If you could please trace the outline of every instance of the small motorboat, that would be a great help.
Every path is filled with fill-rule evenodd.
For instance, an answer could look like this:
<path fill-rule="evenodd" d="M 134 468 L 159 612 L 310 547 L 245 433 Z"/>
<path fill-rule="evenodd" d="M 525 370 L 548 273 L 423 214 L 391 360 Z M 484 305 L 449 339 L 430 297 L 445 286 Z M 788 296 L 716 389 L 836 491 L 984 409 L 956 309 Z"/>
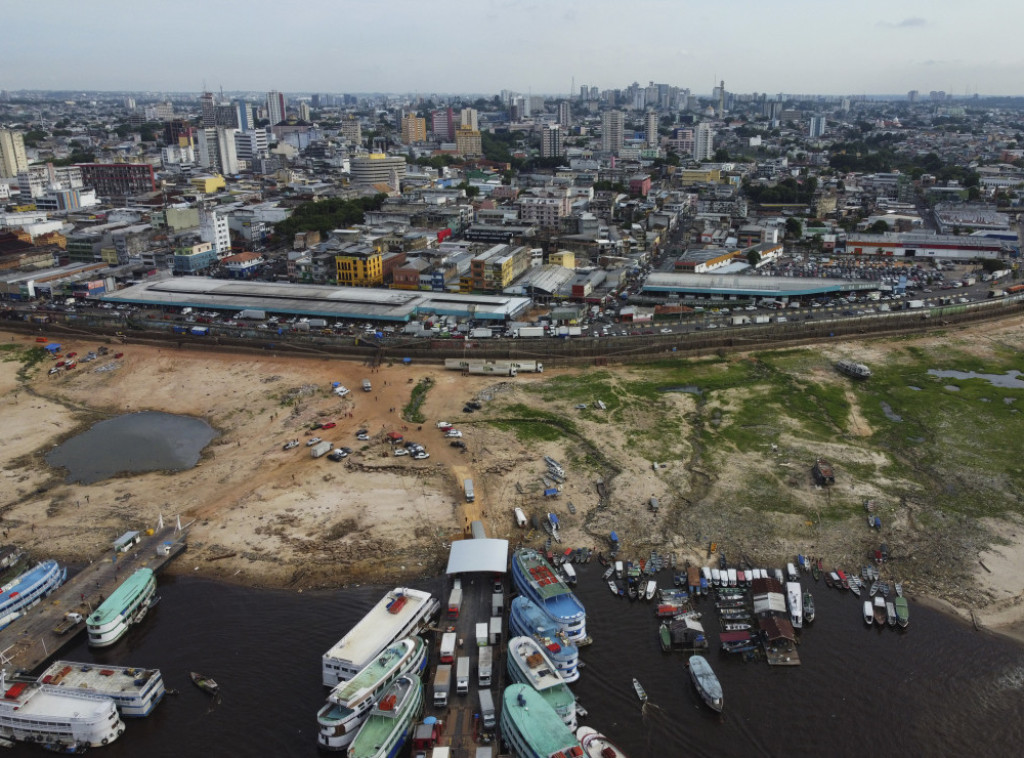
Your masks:
<path fill-rule="evenodd" d="M 865 623 L 869 626 L 873 624 L 874 620 L 874 615 L 872 607 L 872 602 L 869 600 L 865 600 L 863 604 L 863 616 Z"/>
<path fill-rule="evenodd" d="M 886 603 L 885 598 L 877 595 L 874 599 L 873 615 L 875 623 L 879 626 L 884 626 L 887 620 Z"/>
<path fill-rule="evenodd" d="M 219 686 L 217 682 L 211 678 L 196 672 L 190 672 L 189 676 L 193 682 L 201 689 L 211 694 L 215 695 L 219 694 Z"/>
<path fill-rule="evenodd" d="M 821 561 L 819 560 L 811 563 L 811 573 L 813 578 L 816 582 L 820 580 L 822 574 L 821 567 Z"/>
<path fill-rule="evenodd" d="M 894 602 L 890 600 L 886 601 L 887 622 L 890 627 L 895 627 L 897 622 L 897 617 Z"/>
<path fill-rule="evenodd" d="M 644 704 L 649 700 L 646 692 L 640 683 L 636 678 L 633 678 L 633 686 L 636 693 L 642 705 Z"/>
<path fill-rule="evenodd" d="M 617 583 L 613 580 L 608 580 L 607 583 L 613 595 L 619 595 L 620 591 Z"/>
<path fill-rule="evenodd" d="M 810 591 L 805 591 L 803 594 L 803 598 L 802 602 L 803 606 L 803 619 L 805 623 L 810 623 L 814 621 L 815 615 L 815 611 L 813 597 Z"/>

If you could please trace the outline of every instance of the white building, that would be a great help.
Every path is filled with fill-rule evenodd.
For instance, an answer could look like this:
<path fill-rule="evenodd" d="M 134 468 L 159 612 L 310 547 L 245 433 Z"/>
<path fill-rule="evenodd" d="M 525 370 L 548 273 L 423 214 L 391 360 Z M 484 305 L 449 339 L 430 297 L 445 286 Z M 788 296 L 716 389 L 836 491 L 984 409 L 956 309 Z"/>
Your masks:
<path fill-rule="evenodd" d="M 658 127 L 659 121 L 657 112 L 650 110 L 645 113 L 645 138 L 647 147 L 657 147 L 659 143 Z"/>
<path fill-rule="evenodd" d="M 701 122 L 696 126 L 694 138 L 694 159 L 699 161 L 710 160 L 713 158 L 714 152 L 713 144 L 714 140 L 714 132 L 709 122 Z"/>
<path fill-rule="evenodd" d="M 219 260 L 231 255 L 231 245 L 229 224 L 227 217 L 216 212 L 202 209 L 200 216 L 200 236 L 203 242 L 211 244 Z"/>
<path fill-rule="evenodd" d="M 610 111 L 605 111 L 602 115 L 602 150 L 605 152 L 617 153 L 622 147 L 624 142 L 624 115 L 621 111 L 614 110 Z"/>
<path fill-rule="evenodd" d="M 269 153 L 269 144 L 267 133 L 263 128 L 249 131 L 236 132 L 234 136 L 235 151 L 238 160 L 248 163 L 258 159 L 267 157 Z"/>

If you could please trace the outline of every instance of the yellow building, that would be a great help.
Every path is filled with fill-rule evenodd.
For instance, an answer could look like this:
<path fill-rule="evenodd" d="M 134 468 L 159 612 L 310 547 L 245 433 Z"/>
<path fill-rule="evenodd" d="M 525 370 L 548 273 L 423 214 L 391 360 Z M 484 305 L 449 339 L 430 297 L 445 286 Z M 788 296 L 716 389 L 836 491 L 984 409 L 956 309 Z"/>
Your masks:
<path fill-rule="evenodd" d="M 561 250 L 556 252 L 549 254 L 548 260 L 549 264 L 561 266 L 570 269 L 575 269 L 575 253 L 567 250 Z"/>
<path fill-rule="evenodd" d="M 482 155 L 482 140 L 480 132 L 467 126 L 461 126 L 457 128 L 455 138 L 457 152 L 462 155 L 472 157 Z"/>
<path fill-rule="evenodd" d="M 412 115 L 407 115 L 402 118 L 401 129 L 402 143 L 409 144 L 416 142 L 425 142 L 427 139 L 426 119 Z"/>
<path fill-rule="evenodd" d="M 682 169 L 677 172 L 681 186 L 689 186 L 704 183 L 721 183 L 721 171 L 717 168 L 710 168 L 708 169 Z"/>
<path fill-rule="evenodd" d="M 343 253 L 335 256 L 336 270 L 336 280 L 339 285 L 346 286 L 379 286 L 383 284 L 383 273 L 382 256 L 380 251 L 363 245 L 354 245 L 350 248 L 344 249 Z"/>
<path fill-rule="evenodd" d="M 197 192 L 204 194 L 211 194 L 215 192 L 226 188 L 226 182 L 223 176 L 218 175 L 208 175 L 191 178 L 190 183 Z"/>

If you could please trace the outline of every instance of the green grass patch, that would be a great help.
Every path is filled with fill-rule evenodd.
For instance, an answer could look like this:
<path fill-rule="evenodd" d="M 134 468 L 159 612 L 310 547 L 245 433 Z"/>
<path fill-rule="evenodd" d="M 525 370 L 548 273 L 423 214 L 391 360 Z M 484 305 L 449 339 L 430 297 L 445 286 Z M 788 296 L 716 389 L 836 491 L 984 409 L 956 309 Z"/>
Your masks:
<path fill-rule="evenodd" d="M 404 407 L 402 413 L 403 419 L 411 423 L 423 424 L 426 420 L 421 409 L 429 390 L 433 387 L 434 383 L 433 378 L 427 377 L 418 382 L 412 391 L 409 403 Z"/>

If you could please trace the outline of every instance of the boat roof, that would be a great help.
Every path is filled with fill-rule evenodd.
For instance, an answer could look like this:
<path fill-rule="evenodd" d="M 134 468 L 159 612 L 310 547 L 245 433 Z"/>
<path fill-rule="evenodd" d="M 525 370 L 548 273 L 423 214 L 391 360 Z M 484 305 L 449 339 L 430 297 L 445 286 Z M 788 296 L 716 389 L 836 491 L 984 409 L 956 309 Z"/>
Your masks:
<path fill-rule="evenodd" d="M 37 684 L 31 684 L 20 688 L 20 683 L 8 684 L 4 698 L 0 699 L 0 713 L 13 706 L 17 708 L 20 718 L 38 717 L 52 719 L 77 719 L 98 718 L 108 713 L 112 703 L 111 699 L 85 696 L 76 696 L 73 691 L 62 693 L 47 691 Z M 11 697 L 12 690 L 18 692 L 17 696 Z"/>
<path fill-rule="evenodd" d="M 397 587 L 385 595 L 346 635 L 327 651 L 325 657 L 348 661 L 360 667 L 379 654 L 400 632 L 414 617 L 427 612 L 430 606 L 431 593 L 411 588 Z M 388 605 L 400 596 L 405 596 L 405 602 L 396 614 L 388 611 Z"/>
<path fill-rule="evenodd" d="M 517 550 L 513 558 L 518 561 L 523 570 L 524 575 L 528 577 L 542 599 L 546 601 L 559 595 L 572 594 L 568 586 L 553 572 L 549 563 L 539 552 L 529 549 Z"/>
<path fill-rule="evenodd" d="M 87 623 L 94 626 L 105 624 L 112 620 L 122 612 L 125 608 L 139 593 L 143 591 L 148 583 L 154 580 L 154 573 L 152 569 L 146 568 L 140 568 L 121 583 L 114 591 L 87 619 Z"/>
<path fill-rule="evenodd" d="M 519 618 L 524 626 L 528 626 L 534 634 L 556 634 L 559 630 L 558 624 L 535 603 L 525 596 L 519 595 L 512 600 L 510 614 Z"/>
<path fill-rule="evenodd" d="M 542 756 L 552 756 L 559 752 L 567 754 L 573 748 L 579 748 L 577 755 L 582 755 L 582 747 L 558 714 L 541 696 L 527 685 L 521 683 L 517 683 L 505 688 L 503 695 L 503 706 L 506 717 L 536 754 Z"/>
<path fill-rule="evenodd" d="M 63 687 L 70 689 L 119 697 L 135 695 L 145 688 L 154 677 L 161 677 L 161 672 L 157 669 L 148 669 L 101 665 L 63 661 L 55 661 L 43 673 L 38 680 L 40 684 Z"/>
<path fill-rule="evenodd" d="M 49 572 L 58 567 L 55 560 L 48 560 L 40 563 L 31 569 L 21 574 L 9 585 L 5 586 L 0 594 L 0 606 L 21 594 L 26 594 L 33 587 L 45 578 Z"/>
<path fill-rule="evenodd" d="M 541 692 L 548 690 L 561 688 L 566 690 L 572 699 L 572 694 L 568 690 L 564 680 L 548 656 L 546 650 L 533 638 L 520 636 L 511 639 L 508 646 L 508 654 L 513 664 L 517 666 L 536 691 Z"/>
<path fill-rule="evenodd" d="M 692 673 L 697 679 L 701 687 L 706 694 L 713 699 L 721 699 L 723 696 L 721 685 L 709 663 L 702 656 L 696 655 L 689 658 L 690 669 Z"/>
<path fill-rule="evenodd" d="M 350 758 L 372 758 L 378 755 L 381 748 L 396 729 L 401 729 L 403 724 L 414 720 L 422 702 L 422 683 L 417 675 L 404 675 L 393 681 L 360 729 L 346 755 Z M 388 701 L 393 697 L 393 702 Z"/>
<path fill-rule="evenodd" d="M 377 684 L 405 659 L 415 651 L 417 644 L 424 645 L 419 637 L 401 639 L 386 648 L 354 677 L 337 685 L 329 696 L 331 700 L 347 706 L 351 703 L 359 702 L 376 688 Z"/>

